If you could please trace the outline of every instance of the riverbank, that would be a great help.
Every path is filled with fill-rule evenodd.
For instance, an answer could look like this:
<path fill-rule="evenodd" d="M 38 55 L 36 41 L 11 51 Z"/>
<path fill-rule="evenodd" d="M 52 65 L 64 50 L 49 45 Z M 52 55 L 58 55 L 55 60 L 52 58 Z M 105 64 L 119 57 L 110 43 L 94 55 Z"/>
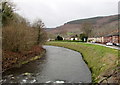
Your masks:
<path fill-rule="evenodd" d="M 2 66 L 2 70 L 3 72 L 9 69 L 16 67 L 20 67 L 20 66 L 29 62 L 37 59 L 42 57 L 44 55 L 45 51 L 44 47 L 43 49 L 42 46 L 37 46 L 39 45 L 35 46 L 32 48 L 30 48 L 32 49 L 23 53 L 16 52 L 4 51 L 3 52 Z"/>
<path fill-rule="evenodd" d="M 59 46 L 67 48 L 80 52 L 82 55 L 84 60 L 88 66 L 92 73 L 92 76 L 93 82 L 108 83 L 117 83 L 119 80 L 119 76 L 118 78 L 119 74 L 118 69 L 120 69 L 116 66 L 118 66 L 118 50 L 113 49 L 101 46 L 85 43 L 75 42 L 62 42 L 56 41 L 58 42 L 48 42 L 45 44 L 50 45 Z"/>

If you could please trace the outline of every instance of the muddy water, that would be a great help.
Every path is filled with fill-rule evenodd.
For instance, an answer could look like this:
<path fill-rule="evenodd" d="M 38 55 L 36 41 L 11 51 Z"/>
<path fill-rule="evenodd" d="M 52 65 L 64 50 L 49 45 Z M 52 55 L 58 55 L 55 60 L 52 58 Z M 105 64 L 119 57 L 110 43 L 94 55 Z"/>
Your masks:
<path fill-rule="evenodd" d="M 91 73 L 87 66 L 83 60 L 81 54 L 75 51 L 61 47 L 51 46 L 44 46 L 45 50 L 46 48 L 46 52 L 45 56 L 40 59 L 36 60 L 24 65 L 19 68 L 15 68 L 7 71 L 4 73 L 3 74 L 3 82 L 7 82 L 28 83 L 35 83 L 33 82 L 46 83 L 44 82 L 48 83 L 53 82 L 62 83 L 67 82 L 72 83 L 70 82 L 75 83 L 81 82 L 84 83 L 90 83 L 91 81 Z"/>

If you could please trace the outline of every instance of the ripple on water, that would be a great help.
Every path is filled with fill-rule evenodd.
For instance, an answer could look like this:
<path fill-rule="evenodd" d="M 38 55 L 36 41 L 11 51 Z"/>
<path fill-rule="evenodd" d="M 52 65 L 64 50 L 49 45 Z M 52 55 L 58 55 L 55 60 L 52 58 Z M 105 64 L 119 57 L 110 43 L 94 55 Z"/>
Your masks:
<path fill-rule="evenodd" d="M 18 76 L 9 75 L 9 76 L 3 78 L 2 82 L 5 83 L 36 83 L 38 81 L 34 78 L 36 77 L 31 73 L 24 73 Z"/>

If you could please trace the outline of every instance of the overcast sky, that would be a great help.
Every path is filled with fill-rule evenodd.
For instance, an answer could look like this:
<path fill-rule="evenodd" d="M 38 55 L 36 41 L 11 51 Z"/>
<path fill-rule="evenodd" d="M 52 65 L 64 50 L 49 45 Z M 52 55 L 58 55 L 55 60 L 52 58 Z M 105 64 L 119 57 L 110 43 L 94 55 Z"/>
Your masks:
<path fill-rule="evenodd" d="M 45 23 L 46 27 L 54 27 L 62 25 L 67 22 L 72 20 L 88 18 L 98 16 L 106 16 L 113 15 L 118 13 L 118 1 L 120 0 L 12 0 L 16 5 L 17 12 L 24 17 L 30 19 L 28 20 L 32 21 L 38 18 L 43 19 L 41 20 Z"/>

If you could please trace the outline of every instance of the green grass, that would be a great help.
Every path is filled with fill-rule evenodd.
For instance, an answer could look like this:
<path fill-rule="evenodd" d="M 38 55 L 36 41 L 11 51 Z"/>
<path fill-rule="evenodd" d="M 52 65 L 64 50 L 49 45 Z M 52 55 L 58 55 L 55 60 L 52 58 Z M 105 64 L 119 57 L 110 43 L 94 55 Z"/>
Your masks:
<path fill-rule="evenodd" d="M 105 47 L 97 45 L 90 44 L 86 43 L 78 42 L 64 42 L 56 41 L 58 42 L 53 41 L 55 42 L 47 42 L 46 45 L 50 45 L 59 46 L 67 48 L 80 52 L 82 55 L 84 60 L 90 69 L 92 73 L 92 76 L 93 82 L 97 82 L 99 80 L 98 77 L 98 76 L 102 74 L 109 69 L 112 69 L 116 67 L 118 63 L 118 50 L 117 50 L 110 48 Z"/>

